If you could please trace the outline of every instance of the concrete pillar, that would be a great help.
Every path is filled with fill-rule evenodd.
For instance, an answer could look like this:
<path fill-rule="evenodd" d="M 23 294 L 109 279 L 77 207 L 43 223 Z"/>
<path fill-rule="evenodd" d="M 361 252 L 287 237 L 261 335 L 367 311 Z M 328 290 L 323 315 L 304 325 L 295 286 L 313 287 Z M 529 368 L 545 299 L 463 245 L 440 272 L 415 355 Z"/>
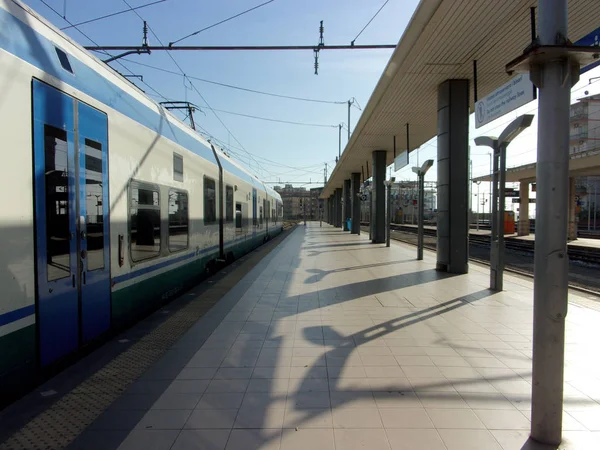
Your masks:
<path fill-rule="evenodd" d="M 576 199 L 575 178 L 571 177 L 569 180 L 569 192 L 568 215 L 568 234 L 567 238 L 569 241 L 578 239 L 577 238 L 576 203 Z"/>
<path fill-rule="evenodd" d="M 469 79 L 449 79 L 438 86 L 438 152 L 437 156 L 438 184 L 437 270 L 460 274 L 468 272 L 468 245 L 469 165 L 468 142 L 469 118 Z"/>
<path fill-rule="evenodd" d="M 336 194 L 336 221 L 335 226 L 341 228 L 342 226 L 342 190 L 343 189 L 339 188 L 335 190 Z"/>
<path fill-rule="evenodd" d="M 342 227 L 343 231 L 350 231 L 347 225 L 347 219 L 351 217 L 351 179 L 346 179 L 348 180 L 344 180 L 343 189 L 343 213 L 342 220 L 343 222 Z"/>
<path fill-rule="evenodd" d="M 334 217 L 333 213 L 334 195 L 331 195 L 328 199 L 328 224 L 333 225 L 333 217 Z"/>
<path fill-rule="evenodd" d="M 520 192 L 519 219 L 517 228 L 518 236 L 526 236 L 530 234 L 529 206 L 529 182 L 520 181 Z"/>
<path fill-rule="evenodd" d="M 385 220 L 385 208 L 386 204 L 385 199 L 385 184 L 384 186 L 386 167 L 386 150 L 377 150 L 372 153 L 372 166 L 373 170 L 372 185 L 372 204 L 371 219 L 373 223 L 371 243 L 381 243 L 385 242 L 386 225 Z"/>
<path fill-rule="evenodd" d="M 535 246 L 534 273 L 534 287 L 531 438 L 542 443 L 557 446 L 561 443 L 563 406 L 565 336 L 565 323 L 568 307 L 568 262 L 567 247 L 569 167 L 570 102 L 572 85 L 579 79 L 579 67 L 564 59 L 551 59 L 531 66 L 531 78 L 538 88 L 538 130 L 536 180 L 536 213 Z M 561 44 L 568 36 L 568 0 L 538 0 L 539 44 L 543 46 Z"/>
<path fill-rule="evenodd" d="M 360 190 L 360 173 L 352 173 L 351 178 L 351 203 L 351 234 L 360 234 L 360 212 L 361 202 L 358 197 Z"/>

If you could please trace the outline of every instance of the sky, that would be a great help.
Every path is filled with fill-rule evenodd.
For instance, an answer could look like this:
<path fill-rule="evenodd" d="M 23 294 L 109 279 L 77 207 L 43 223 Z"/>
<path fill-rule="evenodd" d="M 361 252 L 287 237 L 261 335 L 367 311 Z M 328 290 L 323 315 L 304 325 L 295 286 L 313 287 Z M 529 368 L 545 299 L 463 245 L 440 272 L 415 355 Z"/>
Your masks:
<path fill-rule="evenodd" d="M 212 137 L 265 181 L 309 187 L 322 186 L 325 163 L 330 174 L 338 152 L 338 125 L 343 122 L 341 145 L 343 150 L 347 140 L 347 100 L 356 99 L 351 111 L 350 128 L 354 128 L 391 55 L 393 50 L 355 50 L 351 51 L 321 51 L 319 58 L 319 75 L 314 74 L 313 51 L 259 52 L 170 52 L 154 52 L 150 55 L 131 55 L 110 65 L 121 72 L 143 75 L 144 81 L 132 80 L 156 100 L 187 100 L 202 108 L 194 115 L 201 132 Z M 273 0 L 267 4 L 239 17 L 181 41 L 180 45 L 316 45 L 319 40 L 319 21 L 324 20 L 324 44 L 349 44 L 385 2 L 385 0 Z M 72 27 L 64 31 L 83 45 L 106 45 L 140 45 L 142 36 L 142 19 L 150 26 L 149 45 L 166 44 L 269 0 L 224 0 L 220 1 L 166 0 L 150 6 L 76 27 L 87 36 Z M 533 125 L 514 141 L 508 150 L 507 167 L 514 167 L 535 161 L 537 148 L 537 101 L 534 101 L 476 130 L 471 116 L 470 137 L 473 178 L 491 172 L 488 148 L 475 146 L 474 139 L 480 135 L 498 135 L 518 114 L 535 113 Z M 27 4 L 60 28 L 70 25 L 61 16 L 66 12 L 66 19 L 73 24 L 133 7 L 151 3 L 157 0 L 105 0 L 96 2 L 69 0 L 26 0 Z M 389 0 L 380 13 L 356 40 L 356 44 L 397 44 L 417 5 L 419 0 Z M 411 153 L 409 166 L 393 175 L 398 179 L 414 179 L 411 167 L 428 159 L 436 160 L 436 138 Z M 584 74 L 572 91 L 571 102 L 584 96 L 600 93 L 600 67 Z M 340 104 L 300 101 L 255 94 L 207 83 L 193 78 L 198 78 L 276 94 L 344 103 Z M 233 115 L 219 110 L 280 120 L 320 125 L 306 126 L 278 123 Z M 437 171 L 435 166 L 429 170 L 426 179 L 435 182 Z M 480 190 L 483 195 L 489 191 L 489 185 L 481 183 Z"/>
<path fill-rule="evenodd" d="M 131 72 L 143 75 L 146 84 L 133 80 L 156 100 L 163 101 L 148 85 L 170 100 L 188 100 L 202 108 L 194 117 L 203 130 L 218 139 L 265 181 L 300 184 L 310 181 L 322 185 L 325 163 L 329 165 L 329 174 L 338 152 L 338 124 L 347 122 L 347 104 L 328 104 L 284 99 L 250 93 L 193 80 L 190 86 L 166 52 L 154 52 L 150 55 L 133 55 L 120 60 Z M 319 75 L 314 74 L 313 51 L 257 52 L 171 52 L 186 75 L 267 92 L 313 99 L 344 102 L 355 97 L 357 106 L 351 109 L 351 127 L 355 125 L 375 86 L 393 50 L 355 50 L 351 51 L 321 51 L 319 59 Z M 319 21 L 324 20 L 324 43 L 329 44 L 349 44 L 386 0 L 275 0 L 242 16 L 182 41 L 180 45 L 316 45 L 319 40 Z M 169 0 L 137 11 L 159 38 L 165 44 L 257 5 L 267 0 L 226 0 L 220 1 Z M 391 0 L 357 40 L 355 44 L 396 44 L 417 5 L 418 0 Z M 133 11 L 77 27 L 100 45 L 140 45 L 142 37 L 142 20 Z M 86 1 L 66 0 L 66 18 L 73 24 L 128 8 L 153 2 L 151 0 L 120 0 Z M 62 15 L 65 9 L 65 0 L 25 0 L 28 5 L 59 27 L 69 26 L 67 22 L 44 4 L 48 4 Z M 318 124 L 327 127 L 310 127 L 264 121 L 217 112 L 230 133 L 206 106 L 205 99 L 213 109 L 289 121 Z M 76 30 L 71 28 L 64 31 L 83 45 L 95 45 Z M 138 62 L 179 73 L 171 74 L 142 66 Z M 129 72 L 116 62 L 110 65 L 124 74 Z M 342 132 L 342 150 L 348 140 L 345 128 Z M 150 45 L 161 45 L 150 32 Z"/>

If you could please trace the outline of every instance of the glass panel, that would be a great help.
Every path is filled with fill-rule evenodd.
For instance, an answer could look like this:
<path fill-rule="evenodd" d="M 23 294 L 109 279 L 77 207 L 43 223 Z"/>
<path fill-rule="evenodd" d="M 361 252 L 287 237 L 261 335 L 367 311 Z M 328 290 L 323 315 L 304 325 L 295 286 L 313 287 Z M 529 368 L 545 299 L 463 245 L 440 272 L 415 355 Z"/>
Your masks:
<path fill-rule="evenodd" d="M 133 261 L 138 261 L 151 258 L 158 256 L 160 252 L 161 234 L 159 194 L 158 189 L 152 186 L 144 185 L 134 182 L 131 189 L 130 214 L 130 222 L 131 226 L 130 230 L 131 256 Z"/>
<path fill-rule="evenodd" d="M 262 229 L 263 219 L 263 208 L 264 207 L 260 206 L 259 211 L 259 224 Z"/>
<path fill-rule="evenodd" d="M 183 182 L 184 178 L 183 177 L 183 157 L 177 153 L 173 153 L 173 177 L 175 181 L 178 181 Z"/>
<path fill-rule="evenodd" d="M 46 234 L 46 252 L 47 274 L 48 282 L 70 276 L 70 243 L 68 181 L 68 159 L 67 136 L 65 131 L 46 125 L 44 129 L 45 173 Z"/>
<path fill-rule="evenodd" d="M 87 259 L 87 267 L 89 271 L 100 269 L 105 267 L 104 254 L 103 190 L 102 179 L 103 170 L 102 159 L 102 144 L 85 138 L 85 147 L 84 151 L 85 179 L 86 217 L 87 249 L 88 254 Z"/>
<path fill-rule="evenodd" d="M 210 224 L 216 222 L 216 198 L 215 181 L 208 178 L 204 178 L 204 224 Z"/>
<path fill-rule="evenodd" d="M 242 204 L 240 203 L 236 203 L 236 228 L 241 229 L 243 225 L 243 217 Z"/>
<path fill-rule="evenodd" d="M 169 238 L 168 243 L 170 252 L 176 252 L 188 248 L 189 237 L 188 194 L 185 192 L 171 190 L 169 193 Z"/>
<path fill-rule="evenodd" d="M 233 187 L 229 186 L 226 186 L 226 219 L 225 217 L 226 222 L 233 222 L 233 216 L 234 196 L 234 192 Z"/>

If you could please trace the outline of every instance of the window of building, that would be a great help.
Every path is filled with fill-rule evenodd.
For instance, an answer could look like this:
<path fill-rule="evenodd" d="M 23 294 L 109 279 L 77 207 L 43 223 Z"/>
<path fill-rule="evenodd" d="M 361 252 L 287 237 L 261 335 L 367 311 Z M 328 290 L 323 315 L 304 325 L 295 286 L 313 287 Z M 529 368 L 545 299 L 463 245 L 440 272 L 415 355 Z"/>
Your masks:
<path fill-rule="evenodd" d="M 175 190 L 169 190 L 168 220 L 169 228 L 168 242 L 169 252 L 176 252 L 188 248 L 189 242 L 189 222 L 188 199 L 188 193 L 183 191 Z"/>
<path fill-rule="evenodd" d="M 160 195 L 158 187 L 153 185 L 132 181 L 130 189 L 130 231 L 131 255 L 132 261 L 140 261 L 155 257 L 160 254 L 161 242 L 160 199 Z"/>
<path fill-rule="evenodd" d="M 225 219 L 226 222 L 233 222 L 234 218 L 234 191 L 232 186 L 226 185 L 226 199 L 225 210 L 226 214 Z"/>
<path fill-rule="evenodd" d="M 216 222 L 216 184 L 214 180 L 206 177 L 204 177 L 204 224 L 212 224 Z"/>
<path fill-rule="evenodd" d="M 55 48 L 56 52 L 62 68 L 71 73 L 73 73 L 73 70 L 71 65 L 67 54 L 62 50 L 56 47 Z"/>
<path fill-rule="evenodd" d="M 174 181 L 184 182 L 183 173 L 183 157 L 177 153 L 173 153 L 173 177 Z"/>

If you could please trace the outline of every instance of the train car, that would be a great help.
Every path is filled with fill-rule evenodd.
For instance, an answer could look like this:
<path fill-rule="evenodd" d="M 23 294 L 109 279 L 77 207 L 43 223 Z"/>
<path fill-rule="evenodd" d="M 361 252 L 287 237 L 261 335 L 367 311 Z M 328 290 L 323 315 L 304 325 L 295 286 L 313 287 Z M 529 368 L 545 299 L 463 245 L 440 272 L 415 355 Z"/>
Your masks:
<path fill-rule="evenodd" d="M 134 322 L 223 265 L 259 246 L 282 230 L 283 211 L 281 197 L 242 166 L 188 127 L 111 68 L 89 53 L 22 3 L 11 0 L 0 0 L 0 117 L 3 175 L 0 179 L 1 230 L 0 235 L 0 397 L 5 398 L 51 371 L 85 347 Z"/>

